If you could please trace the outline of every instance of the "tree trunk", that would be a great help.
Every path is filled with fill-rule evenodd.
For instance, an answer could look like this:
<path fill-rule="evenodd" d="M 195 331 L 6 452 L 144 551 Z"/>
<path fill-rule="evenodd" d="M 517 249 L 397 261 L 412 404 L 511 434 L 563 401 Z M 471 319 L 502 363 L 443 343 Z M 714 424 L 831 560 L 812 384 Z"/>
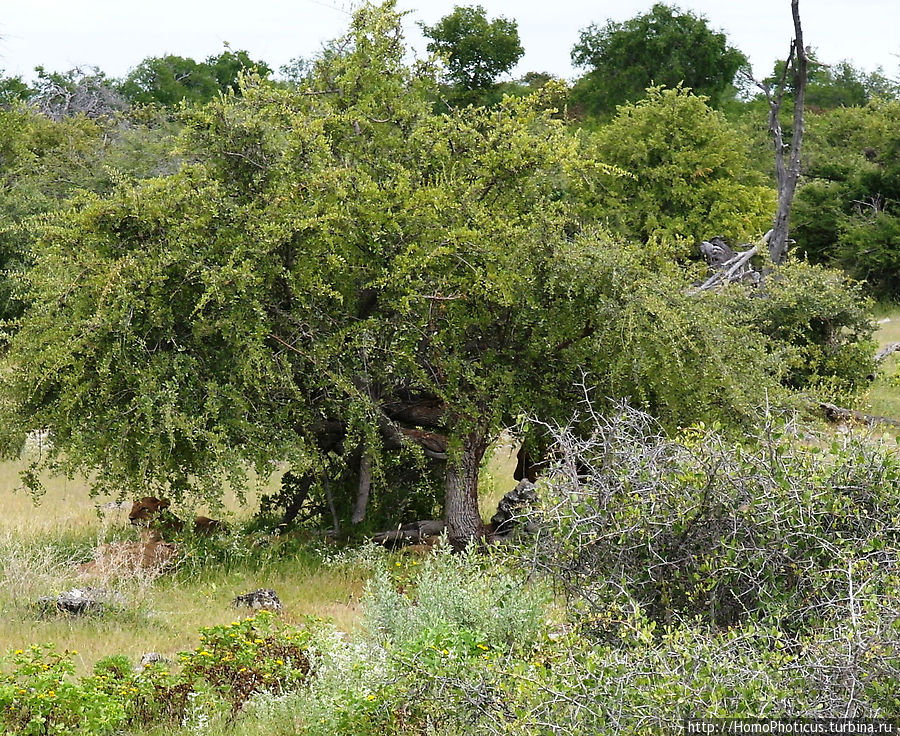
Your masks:
<path fill-rule="evenodd" d="M 359 478 L 357 496 L 351 518 L 351 523 L 355 525 L 360 523 L 365 519 L 369 497 L 372 477 L 371 458 L 368 454 L 364 453 L 360 459 L 359 472 Z"/>
<path fill-rule="evenodd" d="M 340 523 L 335 504 L 334 498 L 329 480 L 326 477 L 323 483 L 327 504 L 332 518 L 334 535 L 340 535 L 341 531 L 340 527 Z"/>
<path fill-rule="evenodd" d="M 478 478 L 480 465 L 487 447 L 486 434 L 483 430 L 478 429 L 466 436 L 458 453 L 451 457 L 447 463 L 445 478 L 445 511 L 448 539 L 455 548 L 463 548 L 473 539 L 483 536 L 484 527 L 480 514 L 478 502 Z"/>
<path fill-rule="evenodd" d="M 308 474 L 299 477 L 288 471 L 282 481 L 282 486 L 285 490 L 292 489 L 293 493 L 285 508 L 285 512 L 280 523 L 283 525 L 289 525 L 296 519 L 303 507 L 308 497 L 313 481 L 313 477 Z"/>
<path fill-rule="evenodd" d="M 776 172 L 778 191 L 778 205 L 769 242 L 770 259 L 777 265 L 784 260 L 787 252 L 791 208 L 796 188 L 800 175 L 802 141 L 804 133 L 804 110 L 808 60 L 804 44 L 799 13 L 799 0 L 792 0 L 791 4 L 795 35 L 786 68 L 792 70 L 794 95 L 793 126 L 789 159 L 785 166 L 783 136 L 778 118 L 785 80 L 775 99 L 769 98 L 770 110 L 769 123 L 775 144 Z"/>

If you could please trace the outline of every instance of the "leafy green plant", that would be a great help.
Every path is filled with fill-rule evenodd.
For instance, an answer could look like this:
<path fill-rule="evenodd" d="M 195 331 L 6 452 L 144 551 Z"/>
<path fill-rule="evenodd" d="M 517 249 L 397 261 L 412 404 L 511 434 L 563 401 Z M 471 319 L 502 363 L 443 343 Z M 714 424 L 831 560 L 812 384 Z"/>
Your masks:
<path fill-rule="evenodd" d="M 459 653 L 474 654 L 491 649 L 527 651 L 537 644 L 549 601 L 547 591 L 541 586 L 507 568 L 501 561 L 472 551 L 464 554 L 432 554 L 422 563 L 420 572 L 411 578 L 404 576 L 398 584 L 389 572 L 383 570 L 376 573 L 369 585 L 364 599 L 366 616 L 370 629 L 379 640 L 403 648 L 420 646 L 422 652 L 442 651 L 449 642 Z"/>
<path fill-rule="evenodd" d="M 760 335 L 771 358 L 769 370 L 786 387 L 803 390 L 823 388 L 827 391 L 826 398 L 851 394 L 866 382 L 868 376 L 874 372 L 874 324 L 870 315 L 871 304 L 862 292 L 862 285 L 849 279 L 839 271 L 796 261 L 779 267 L 767 276 L 764 289 L 750 292 L 742 287 L 728 288 L 720 298 L 734 319 Z"/>
<path fill-rule="evenodd" d="M 190 681 L 204 681 L 229 704 L 234 715 L 254 693 L 265 691 L 277 694 L 294 690 L 301 686 L 310 672 L 310 662 L 304 648 L 309 640 L 308 631 L 284 628 L 269 612 L 261 612 L 252 617 L 224 625 L 200 629 L 203 646 L 178 655 L 182 666 L 182 676 Z"/>
<path fill-rule="evenodd" d="M 34 645 L 24 650 L 17 650 L 6 658 L 0 683 L 0 722 L 6 732 L 40 736 L 70 734 L 75 730 L 91 736 L 113 733 L 127 721 L 126 704 L 128 689 L 123 687 L 116 694 L 97 689 L 93 678 L 73 679 L 75 668 L 71 658 L 77 651 L 58 653 L 53 645 Z"/>
<path fill-rule="evenodd" d="M 201 629 L 201 646 L 180 654 L 178 664 L 154 663 L 136 671 L 127 657 L 115 654 L 97 662 L 92 675 L 76 678 L 72 652 L 58 653 L 52 645 L 35 645 L 7 656 L 0 679 L 0 724 L 10 733 L 46 736 L 71 733 L 74 728 L 90 736 L 100 736 L 147 723 L 181 724 L 193 709 L 207 716 L 224 709 L 232 720 L 251 698 L 264 692 L 275 695 L 296 691 L 305 684 L 312 668 L 307 650 L 312 637 L 308 630 L 284 626 L 266 611 L 225 625 Z"/>
<path fill-rule="evenodd" d="M 775 203 L 775 193 L 751 166 L 746 140 L 729 124 L 721 113 L 710 108 L 705 97 L 696 95 L 686 88 L 665 89 L 659 86 L 648 89 L 644 99 L 618 108 L 615 118 L 594 134 L 595 157 L 628 172 L 630 176 L 605 176 L 596 201 L 596 214 L 607 219 L 612 230 L 619 236 L 651 244 L 681 258 L 696 254 L 697 243 L 719 234 L 732 242 L 747 242 L 758 237 L 769 227 Z"/>

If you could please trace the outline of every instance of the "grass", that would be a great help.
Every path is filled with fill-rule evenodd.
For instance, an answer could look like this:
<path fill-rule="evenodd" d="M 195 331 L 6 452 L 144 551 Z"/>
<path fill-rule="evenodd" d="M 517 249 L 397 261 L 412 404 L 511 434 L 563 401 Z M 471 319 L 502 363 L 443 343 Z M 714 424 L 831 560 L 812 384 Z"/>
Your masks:
<path fill-rule="evenodd" d="M 311 543 L 299 539 L 271 540 L 268 546 L 255 549 L 239 527 L 256 510 L 255 496 L 242 507 L 233 493 L 224 493 L 224 513 L 235 529 L 234 535 L 216 544 L 186 542 L 182 546 L 182 557 L 175 572 L 158 576 L 134 575 L 90 582 L 78 577 L 77 564 L 91 560 L 94 548 L 103 541 L 136 541 L 139 533 L 127 523 L 128 507 L 103 508 L 112 498 L 90 498 L 88 479 L 43 476 L 46 494 L 36 501 L 20 487 L 19 475 L 28 459 L 0 463 L 0 649 L 22 648 L 33 643 L 54 642 L 59 649 L 76 650 L 79 671 L 87 673 L 98 659 L 113 654 L 124 654 L 135 660 L 151 650 L 172 658 L 177 652 L 197 645 L 199 627 L 226 623 L 241 615 L 229 606 L 235 596 L 257 588 L 274 588 L 284 605 L 283 619 L 297 624 L 308 616 L 331 620 L 339 630 L 351 631 L 360 625 L 359 601 L 369 574 L 365 567 L 351 563 L 325 566 Z M 38 598 L 87 585 L 107 587 L 123 594 L 123 610 L 100 617 L 39 616 L 32 605 Z M 491 518 L 501 497 L 515 486 L 516 447 L 511 437 L 503 436 L 490 451 L 482 474 L 481 510 L 486 521 Z M 198 508 L 197 513 L 221 514 Z"/>
<path fill-rule="evenodd" d="M 900 360 L 897 352 L 883 361 L 879 367 L 879 374 L 864 398 L 870 412 L 877 415 L 900 419 Z M 881 348 L 896 341 L 900 343 L 900 305 L 879 305 L 875 313 L 878 326 L 875 338 Z"/>
<path fill-rule="evenodd" d="M 518 442 L 509 434 L 504 432 L 500 437 L 487 451 L 486 458 L 479 477 L 479 508 L 483 520 L 487 523 L 497 510 L 497 504 L 504 495 L 515 488 L 517 482 L 513 477 L 517 462 Z"/>
<path fill-rule="evenodd" d="M 54 642 L 59 649 L 76 650 L 78 670 L 86 674 L 98 659 L 113 654 L 125 654 L 135 661 L 151 650 L 169 657 L 198 644 L 198 627 L 227 623 L 242 615 L 229 606 L 235 596 L 257 588 L 274 588 L 284 605 L 283 619 L 296 624 L 308 616 L 331 620 L 338 629 L 350 632 L 360 625 L 359 603 L 369 571 L 353 562 L 324 566 L 312 543 L 299 539 L 269 540 L 269 545 L 255 549 L 239 526 L 253 514 L 256 498 L 241 506 L 232 492 L 224 495 L 225 514 L 236 530 L 233 536 L 214 544 L 185 542 L 181 560 L 175 572 L 158 576 L 136 575 L 88 582 L 78 577 L 77 564 L 90 560 L 95 547 L 102 541 L 137 541 L 137 531 L 127 523 L 128 508 L 103 508 L 112 498 L 90 498 L 88 481 L 83 478 L 42 477 L 46 492 L 37 503 L 20 488 L 19 474 L 26 464 L 24 460 L 0 463 L 0 637 L 0 650 L 22 648 L 33 643 Z M 39 616 L 32 605 L 38 598 L 89 584 L 111 588 L 123 595 L 123 610 L 100 617 Z M 491 518 L 501 497 L 515 486 L 516 447 L 511 437 L 503 436 L 490 451 L 482 474 L 481 510 L 486 521 Z"/>
<path fill-rule="evenodd" d="M 169 656 L 198 644 L 198 627 L 228 623 L 243 614 L 229 606 L 233 597 L 257 588 L 274 588 L 284 605 L 283 619 L 298 623 L 308 616 L 330 619 L 345 632 L 358 625 L 358 604 L 368 573 L 354 564 L 325 568 L 312 543 L 301 539 L 275 540 L 265 546 L 253 547 L 240 529 L 240 522 L 252 516 L 256 499 L 241 507 L 232 493 L 225 493 L 225 516 L 233 522 L 234 534 L 215 543 L 184 541 L 180 563 L 174 572 L 159 576 L 133 575 L 110 580 L 86 581 L 78 577 L 77 565 L 90 559 L 98 541 L 137 540 L 138 532 L 127 523 L 128 508 L 101 509 L 100 505 L 110 499 L 90 499 L 86 479 L 43 478 L 47 492 L 38 505 L 24 492 L 15 490 L 24 461 L 0 463 L 0 626 L 0 651 L 51 641 L 61 649 L 76 650 L 79 670 L 86 673 L 98 659 L 111 654 L 124 654 L 136 661 L 144 652 L 155 651 Z M 123 595 L 123 610 L 98 617 L 39 616 L 32 606 L 39 597 L 90 584 L 112 588 Z"/>

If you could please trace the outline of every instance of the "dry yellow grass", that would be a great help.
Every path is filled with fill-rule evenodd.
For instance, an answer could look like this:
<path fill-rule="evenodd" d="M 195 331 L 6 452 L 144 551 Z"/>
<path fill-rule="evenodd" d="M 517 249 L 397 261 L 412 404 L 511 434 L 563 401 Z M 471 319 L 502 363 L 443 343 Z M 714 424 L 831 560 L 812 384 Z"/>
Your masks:
<path fill-rule="evenodd" d="M 42 475 L 41 480 L 47 492 L 36 501 L 21 487 L 20 473 L 26 466 L 26 460 L 0 462 L 0 532 L 10 532 L 25 536 L 83 535 L 88 533 L 102 536 L 110 526 L 122 526 L 127 523 L 128 509 L 103 509 L 101 505 L 117 500 L 103 497 L 90 498 L 88 479 Z M 225 515 L 230 519 L 248 519 L 258 506 L 260 493 L 270 492 L 280 483 L 280 472 L 267 479 L 263 485 L 249 493 L 245 504 L 241 504 L 236 494 L 229 488 L 224 488 L 222 502 Z M 184 512 L 185 517 L 194 513 L 221 516 L 222 510 L 199 506 Z"/>
<path fill-rule="evenodd" d="M 873 383 L 866 395 L 867 410 L 874 414 L 900 419 L 900 385 L 898 377 L 900 370 L 900 360 L 897 352 L 881 364 L 878 377 Z M 893 342 L 900 342 L 900 308 L 895 307 L 878 310 L 877 317 L 879 323 L 875 338 L 881 348 Z"/>
<path fill-rule="evenodd" d="M 229 606 L 233 597 L 259 587 L 274 588 L 285 605 L 284 618 L 298 623 L 306 616 L 332 619 L 344 631 L 356 627 L 358 601 L 364 586 L 366 574 L 362 569 L 322 569 L 308 553 L 298 553 L 295 559 L 255 558 L 247 551 L 248 541 L 238 536 L 230 542 L 240 553 L 238 561 L 228 565 L 215 561 L 200 567 L 192 557 L 183 557 L 180 570 L 159 576 L 141 574 L 113 579 L 88 581 L 78 577 L 77 564 L 90 558 L 93 547 L 103 539 L 137 539 L 137 530 L 127 523 L 128 508 L 101 509 L 101 505 L 111 499 L 90 497 L 86 479 L 42 478 L 47 491 L 36 507 L 28 493 L 18 490 L 23 461 L 0 463 L 0 652 L 34 643 L 53 642 L 60 649 L 76 650 L 79 669 L 86 673 L 98 659 L 111 654 L 125 654 L 136 660 L 143 652 L 156 651 L 168 656 L 198 645 L 198 627 L 230 622 L 243 614 Z M 123 594 L 122 611 L 97 618 L 75 618 L 39 615 L 32 605 L 38 598 L 85 585 L 107 586 Z M 225 517 L 233 521 L 249 518 L 259 503 L 255 495 L 242 507 L 233 493 L 225 492 L 223 500 Z M 193 555 L 188 545 L 181 552 Z M 278 482 L 275 477 L 265 490 Z M 202 514 L 206 509 L 191 509 Z"/>
<path fill-rule="evenodd" d="M 504 432 L 498 440 L 491 446 L 486 454 L 486 459 L 479 478 L 479 506 L 481 515 L 484 521 L 489 521 L 496 511 L 498 503 L 502 497 L 516 486 L 517 482 L 513 477 L 517 462 L 518 442 L 509 434 Z"/>

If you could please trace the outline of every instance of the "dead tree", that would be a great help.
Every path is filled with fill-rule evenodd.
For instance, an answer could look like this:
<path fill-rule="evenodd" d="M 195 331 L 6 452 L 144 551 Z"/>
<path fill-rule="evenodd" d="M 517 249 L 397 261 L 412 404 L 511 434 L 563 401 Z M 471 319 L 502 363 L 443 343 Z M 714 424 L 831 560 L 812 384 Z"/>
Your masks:
<path fill-rule="evenodd" d="M 769 83 L 753 81 L 763 92 L 769 105 L 769 129 L 774 141 L 778 202 L 771 235 L 768 240 L 769 254 L 772 262 L 777 265 L 784 260 L 788 247 L 788 235 L 792 203 L 800 175 L 802 142 L 804 133 L 804 104 L 809 60 L 803 39 L 798 0 L 792 0 L 791 5 L 794 28 L 794 36 L 781 78 L 773 89 Z M 790 86 L 793 90 L 793 126 L 788 158 L 785 162 L 786 147 L 779 117 L 784 96 Z"/>
<path fill-rule="evenodd" d="M 704 283 L 694 288 L 691 293 L 696 294 L 730 282 L 745 280 L 750 271 L 749 262 L 767 244 L 771 262 L 777 265 L 784 261 L 787 251 L 791 207 L 801 170 L 801 151 L 804 132 L 804 105 L 809 59 L 803 40 L 798 0 L 792 0 L 791 5 L 794 29 L 794 36 L 781 77 L 774 87 L 767 81 L 758 81 L 748 74 L 748 79 L 763 92 L 769 105 L 768 126 L 774 142 L 778 201 L 772 227 L 759 242 L 740 252 L 730 251 L 725 259 L 720 258 L 713 264 L 714 272 Z M 793 127 L 787 161 L 785 155 L 787 150 L 779 117 L 785 94 L 790 87 L 793 91 Z M 713 239 L 702 244 L 701 250 L 709 262 L 711 253 L 721 251 Z"/>

